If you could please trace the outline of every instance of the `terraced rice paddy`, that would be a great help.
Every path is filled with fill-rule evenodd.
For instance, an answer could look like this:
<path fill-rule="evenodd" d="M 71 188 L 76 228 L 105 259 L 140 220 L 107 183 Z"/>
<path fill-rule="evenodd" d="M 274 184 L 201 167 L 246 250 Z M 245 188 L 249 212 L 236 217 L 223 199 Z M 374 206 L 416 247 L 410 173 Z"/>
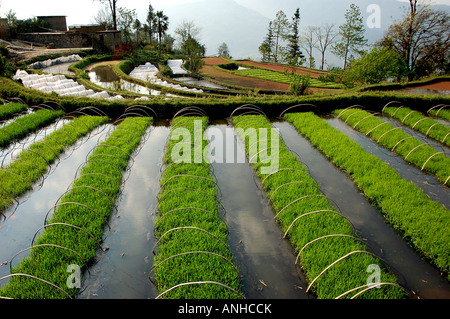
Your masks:
<path fill-rule="evenodd" d="M 292 82 L 292 75 L 276 71 L 267 70 L 263 69 L 246 69 L 244 70 L 238 70 L 233 72 L 234 74 L 242 76 L 252 77 L 260 79 L 289 84 Z M 333 89 L 339 89 L 343 87 L 335 83 L 326 83 L 313 78 L 311 78 L 310 83 L 310 87 Z"/>
<path fill-rule="evenodd" d="M 1 202 L 0 239 L 12 243 L 0 252 L 0 295 L 5 298 L 34 299 L 98 298 L 205 299 L 281 298 L 310 299 L 358 298 L 367 299 L 450 298 L 449 274 L 448 166 L 445 148 L 438 152 L 434 147 L 445 141 L 440 134 L 427 146 L 391 123 L 406 128 L 413 112 L 391 121 L 361 108 L 342 106 L 326 117 L 307 112 L 297 113 L 291 108 L 278 119 L 269 119 L 259 107 L 248 105 L 237 108 L 221 125 L 213 124 L 205 111 L 195 106 L 180 110 L 172 120 L 159 119 L 151 108 L 137 105 L 126 109 L 119 119 L 108 119 L 99 109 L 87 108 L 68 114 L 56 108 L 34 108 L 14 103 L 3 107 L 5 138 L 2 156 L 12 158 L 0 170 L 0 198 Z M 332 125 L 337 123 L 348 132 L 363 135 L 375 145 L 403 164 L 391 167 Z M 421 183 L 436 178 L 434 195 L 429 195 Z M 417 172 L 414 179 L 407 180 L 403 171 L 411 168 Z M 48 185 L 53 177 L 68 188 Z M 51 198 L 51 203 L 40 204 L 41 199 Z M 12 156 L 8 149 L 21 149 Z M 433 138 L 429 132 L 420 139 Z M 388 106 L 383 111 L 393 116 Z"/>

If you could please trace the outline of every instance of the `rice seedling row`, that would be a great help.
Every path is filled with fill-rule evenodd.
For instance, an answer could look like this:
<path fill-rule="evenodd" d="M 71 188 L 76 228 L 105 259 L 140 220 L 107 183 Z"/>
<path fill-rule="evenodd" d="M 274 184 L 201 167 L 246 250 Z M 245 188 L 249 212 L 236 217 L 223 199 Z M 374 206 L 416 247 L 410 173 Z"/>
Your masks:
<path fill-rule="evenodd" d="M 86 270 L 94 258 L 98 249 L 105 250 L 101 245 L 104 228 L 109 226 L 108 220 L 114 208 L 122 186 L 122 175 L 128 166 L 133 154 L 151 122 L 151 118 L 133 118 L 126 118 L 103 143 L 99 144 L 89 157 L 73 183 L 47 214 L 44 222 L 44 226 L 37 230 L 30 247 L 29 256 L 13 267 L 11 262 L 12 270 L 9 281 L 0 291 L 0 295 L 11 298 L 32 299 L 59 299 L 73 297 L 77 292 L 77 287 L 71 284 L 70 280 L 71 269 Z"/>
<path fill-rule="evenodd" d="M 188 117 L 175 117 L 172 123 L 171 140 L 167 142 L 164 162 L 166 167 L 161 180 L 161 190 L 158 197 L 159 203 L 157 209 L 158 216 L 155 222 L 155 235 L 158 239 L 152 251 L 155 255 L 153 267 L 150 272 L 150 278 L 155 284 L 160 294 L 155 298 L 180 299 L 242 299 L 240 276 L 230 249 L 227 242 L 227 225 L 221 217 L 221 208 L 217 197 L 218 193 L 217 185 L 211 172 L 210 164 L 205 160 L 202 153 L 207 144 L 203 137 L 204 132 L 208 124 L 208 119 L 202 116 Z M 179 133 L 192 137 L 196 136 L 193 141 L 184 138 L 180 141 Z"/>
<path fill-rule="evenodd" d="M 18 202 L 17 198 L 33 187 L 34 183 L 40 179 L 50 166 L 66 148 L 72 145 L 95 128 L 109 120 L 105 117 L 82 116 L 66 124 L 61 128 L 55 131 L 42 140 L 31 145 L 25 149 L 7 166 L 0 170 L 0 212 Z"/>
<path fill-rule="evenodd" d="M 403 124 L 408 126 L 426 136 L 442 143 L 443 145 L 450 146 L 450 128 L 449 126 L 429 117 L 424 115 L 420 112 L 413 110 L 403 106 L 390 106 L 383 109 L 383 113 L 384 113 L 398 120 Z"/>
<path fill-rule="evenodd" d="M 438 118 L 448 121 L 446 122 L 450 122 L 450 110 L 448 109 L 450 105 L 439 104 L 429 109 L 427 113 L 430 116 L 435 116 L 433 117 Z"/>
<path fill-rule="evenodd" d="M 9 119 L 22 112 L 26 111 L 28 108 L 26 104 L 11 102 L 13 103 L 10 103 L 4 104 L 0 106 L 0 121 L 4 121 Z"/>
<path fill-rule="evenodd" d="M 17 140 L 23 138 L 29 134 L 36 131 L 41 128 L 51 123 L 64 114 L 65 111 L 39 110 L 23 117 L 21 117 L 16 119 L 4 127 L 0 128 L 0 147 L 5 147 Z"/>
<path fill-rule="evenodd" d="M 320 298 L 349 298 L 361 292 L 363 298 L 400 298 L 405 294 L 396 282 L 396 278 L 386 269 L 377 256 L 368 250 L 363 240 L 354 233 L 351 225 L 321 192 L 319 186 L 309 174 L 307 169 L 286 146 L 279 135 L 269 137 L 257 133 L 262 129 L 270 130 L 272 127 L 269 121 L 262 115 L 245 115 L 233 118 L 232 120 L 245 145 L 248 156 L 266 192 L 275 212 L 275 217 L 284 234 L 289 240 L 295 249 L 297 256 L 296 261 L 304 272 L 309 283 L 308 290 L 312 291 Z M 267 142 L 279 144 L 279 168 L 272 173 L 264 172 L 264 163 L 272 156 L 258 150 L 258 144 Z M 383 284 L 381 289 L 367 289 L 367 271 L 368 267 L 380 267 L 382 271 L 381 280 Z M 252 131 L 246 133 L 247 128 Z"/>
<path fill-rule="evenodd" d="M 285 114 L 285 119 L 291 122 L 299 132 L 341 169 L 347 172 L 369 200 L 379 209 L 385 218 L 394 228 L 402 233 L 406 241 L 442 272 L 444 276 L 448 278 L 449 262 L 448 245 L 450 233 L 448 229 L 450 215 L 447 209 L 432 200 L 415 185 L 401 178 L 394 170 L 376 157 L 366 152 L 356 142 L 352 141 L 344 134 L 334 129 L 322 119 L 312 113 Z"/>
<path fill-rule="evenodd" d="M 416 139 L 402 130 L 401 127 L 395 127 L 385 121 L 374 116 L 375 114 L 356 108 L 350 109 L 339 109 L 332 112 L 336 116 L 355 129 L 376 141 L 377 143 L 402 156 L 404 160 L 437 177 L 441 183 L 448 184 L 450 177 L 450 158 L 443 152 L 437 151 L 431 146 Z"/>

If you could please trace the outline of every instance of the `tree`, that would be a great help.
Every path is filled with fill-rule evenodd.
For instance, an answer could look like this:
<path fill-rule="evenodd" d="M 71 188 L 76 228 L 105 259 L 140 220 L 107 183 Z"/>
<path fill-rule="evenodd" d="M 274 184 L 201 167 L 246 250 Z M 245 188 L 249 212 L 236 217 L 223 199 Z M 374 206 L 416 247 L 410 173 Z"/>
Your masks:
<path fill-rule="evenodd" d="M 155 32 L 156 16 L 153 8 L 151 4 L 149 4 L 149 6 L 147 14 L 147 20 L 146 18 L 147 23 L 147 27 L 146 29 L 149 36 L 150 43 L 152 43 Z"/>
<path fill-rule="evenodd" d="M 437 10 L 428 5 L 421 3 L 417 0 L 410 0 L 409 12 L 405 13 L 402 20 L 391 25 L 380 42 L 377 43 L 378 46 L 389 48 L 393 50 L 402 57 L 411 71 L 410 79 L 428 75 L 436 71 L 440 71 L 445 70 L 445 65 L 448 65 L 449 57 L 448 53 L 450 49 L 450 17 L 448 12 L 441 10 Z"/>
<path fill-rule="evenodd" d="M 287 36 L 289 42 L 288 45 L 288 56 L 289 64 L 295 65 L 302 64 L 302 59 L 304 59 L 304 56 L 300 48 L 300 44 L 299 27 L 301 17 L 300 16 L 300 9 L 297 9 L 292 19 L 292 23 L 290 25 L 290 32 Z"/>
<path fill-rule="evenodd" d="M 356 53 L 360 55 L 364 52 L 360 49 L 367 44 L 367 40 L 366 40 L 364 35 L 365 31 L 363 19 L 361 12 L 358 6 L 354 4 L 351 4 L 345 15 L 346 23 L 339 27 L 340 42 L 337 42 L 333 47 L 333 53 L 340 57 L 344 59 L 344 71 L 347 67 L 349 57 L 352 53 Z"/>
<path fill-rule="evenodd" d="M 262 58 L 262 62 L 270 62 L 274 61 L 273 56 L 274 37 L 273 30 L 272 22 L 273 21 L 269 22 L 268 32 L 264 41 L 260 46 L 259 49 L 260 54 L 261 52 Z"/>
<path fill-rule="evenodd" d="M 163 35 L 165 35 L 168 29 L 169 23 L 169 18 L 162 12 L 164 11 L 159 11 L 156 13 L 155 20 L 155 28 L 158 35 L 159 43 L 159 53 L 161 53 L 161 49 L 162 39 Z"/>
<path fill-rule="evenodd" d="M 112 19 L 113 26 L 113 30 L 117 30 L 118 28 L 117 8 L 117 4 L 118 0 L 95 0 L 93 1 L 98 1 L 105 4 L 109 5 L 109 7 Z"/>
<path fill-rule="evenodd" d="M 107 13 L 108 9 L 106 6 L 102 6 L 99 10 L 94 18 L 95 22 L 100 25 L 102 25 L 104 26 L 106 30 L 111 30 L 114 28 L 114 24 L 111 16 L 108 12 Z"/>
<path fill-rule="evenodd" d="M 136 19 L 133 24 L 133 28 L 136 32 L 136 41 L 139 42 L 140 40 L 140 32 L 142 29 L 142 25 L 139 19 Z"/>
<path fill-rule="evenodd" d="M 205 55 L 206 49 L 204 45 L 201 45 L 199 41 L 192 37 L 190 37 L 185 41 L 183 43 L 182 48 L 188 57 L 186 65 L 187 68 L 191 73 L 194 77 L 198 76 L 201 69 L 204 64 L 203 57 Z"/>
<path fill-rule="evenodd" d="M 189 38 L 192 38 L 198 41 L 200 41 L 200 35 L 201 29 L 193 22 L 195 21 L 183 21 L 182 23 L 178 25 L 174 33 L 178 36 L 181 47 Z"/>
<path fill-rule="evenodd" d="M 118 11 L 119 11 L 118 20 L 118 26 L 121 31 L 126 43 L 131 43 L 132 39 L 132 35 L 133 25 L 136 19 L 136 10 L 134 9 L 131 10 L 126 8 L 121 7 Z"/>
<path fill-rule="evenodd" d="M 317 40 L 316 44 L 316 48 L 320 51 L 321 55 L 321 70 L 325 69 L 324 68 L 325 60 L 325 56 L 326 52 L 330 46 L 334 43 L 337 36 L 337 34 L 334 30 L 335 26 L 334 24 L 326 24 L 319 27 L 314 28 L 314 34 Z"/>
<path fill-rule="evenodd" d="M 302 43 L 302 46 L 305 50 L 308 56 L 309 68 L 314 68 L 315 66 L 315 60 L 313 56 L 313 50 L 317 45 L 317 40 L 315 36 L 316 30 L 315 32 L 316 27 L 312 26 L 308 26 L 302 34 L 300 43 Z"/>
<path fill-rule="evenodd" d="M 404 60 L 396 53 L 392 50 L 387 48 L 379 48 L 375 47 L 369 52 L 364 54 L 359 58 L 351 62 L 349 69 L 343 73 L 347 83 L 353 83 L 358 82 L 364 84 L 376 84 L 388 79 L 393 78 L 399 80 L 407 75 L 407 66 Z"/>
<path fill-rule="evenodd" d="M 275 49 L 274 50 L 274 62 L 279 62 L 279 60 L 282 60 L 283 50 L 282 45 L 281 45 L 283 40 L 287 39 L 287 31 L 289 27 L 289 23 L 286 15 L 281 9 L 276 15 L 276 17 L 272 24 Z"/>
<path fill-rule="evenodd" d="M 230 53 L 228 47 L 229 46 L 225 43 L 223 43 L 219 46 L 218 51 L 218 56 L 221 57 L 227 58 L 231 58 Z"/>

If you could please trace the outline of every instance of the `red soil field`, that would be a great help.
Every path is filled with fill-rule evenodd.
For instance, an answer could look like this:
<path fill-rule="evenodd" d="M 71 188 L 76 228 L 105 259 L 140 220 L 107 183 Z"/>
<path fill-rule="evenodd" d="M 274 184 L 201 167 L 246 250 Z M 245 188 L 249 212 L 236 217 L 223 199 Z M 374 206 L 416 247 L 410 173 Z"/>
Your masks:
<path fill-rule="evenodd" d="M 431 84 L 424 85 L 411 87 L 412 88 L 419 88 L 435 90 L 450 91 L 450 81 L 442 81 L 442 82 Z"/>

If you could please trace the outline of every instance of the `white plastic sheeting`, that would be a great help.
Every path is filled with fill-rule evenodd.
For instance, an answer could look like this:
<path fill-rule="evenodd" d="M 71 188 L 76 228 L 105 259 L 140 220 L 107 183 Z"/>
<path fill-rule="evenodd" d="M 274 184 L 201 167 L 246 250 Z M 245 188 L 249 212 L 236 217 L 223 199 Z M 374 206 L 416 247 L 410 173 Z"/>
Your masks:
<path fill-rule="evenodd" d="M 154 65 L 148 62 L 144 65 L 141 65 L 135 68 L 129 75 L 130 77 L 144 81 L 152 81 L 156 79 L 157 79 L 157 74 L 159 71 Z"/>
<path fill-rule="evenodd" d="M 54 92 L 60 96 L 74 96 L 83 97 L 100 98 L 110 100 L 123 99 L 121 95 L 111 97 L 106 91 L 96 93 L 91 89 L 87 89 L 82 85 L 71 79 L 67 79 L 64 75 L 48 75 L 28 74 L 26 71 L 18 70 L 13 78 L 15 80 L 21 80 L 24 87 L 34 89 L 46 93 L 50 93 Z"/>
<path fill-rule="evenodd" d="M 36 62 L 30 65 L 29 64 L 29 68 L 36 69 L 41 69 L 60 64 L 66 63 L 77 62 L 82 60 L 82 58 L 78 55 L 74 54 L 69 56 L 57 58 L 55 59 L 50 59 L 43 61 Z"/>
<path fill-rule="evenodd" d="M 181 60 L 168 60 L 168 65 L 171 69 L 173 74 L 176 75 L 187 75 L 188 73 L 187 71 L 182 68 L 183 62 L 183 60 L 179 59 Z"/>
<path fill-rule="evenodd" d="M 162 80 L 157 77 L 157 74 L 159 71 L 155 66 L 148 62 L 144 65 L 141 65 L 135 68 L 129 75 L 130 77 L 145 81 L 161 86 L 171 88 L 182 91 L 198 93 L 203 93 L 204 91 L 200 89 L 193 89 L 182 86 L 177 84 L 173 84 L 166 81 Z M 183 61 L 181 60 L 168 60 L 171 61 Z"/>

